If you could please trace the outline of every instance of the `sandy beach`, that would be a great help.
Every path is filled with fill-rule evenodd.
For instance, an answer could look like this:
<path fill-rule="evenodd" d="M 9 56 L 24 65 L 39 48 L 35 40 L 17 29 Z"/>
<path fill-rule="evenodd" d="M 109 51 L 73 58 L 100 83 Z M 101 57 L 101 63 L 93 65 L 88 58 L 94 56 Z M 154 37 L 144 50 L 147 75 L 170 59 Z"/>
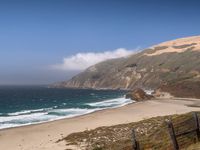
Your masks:
<path fill-rule="evenodd" d="M 189 107 L 193 105 L 199 106 L 200 100 L 198 99 L 156 99 L 154 100 L 146 101 L 142 102 L 134 103 L 118 108 L 104 110 L 96 112 L 82 116 L 45 123 L 40 124 L 14 128 L 0 130 L 0 149 L 5 150 L 62 150 L 67 149 L 65 141 L 56 143 L 56 141 L 65 137 L 71 133 L 92 129 L 102 126 L 109 126 L 113 125 L 139 121 L 145 119 L 157 116 L 161 116 L 173 114 L 180 114 L 192 111 L 200 111 L 200 107 Z"/>

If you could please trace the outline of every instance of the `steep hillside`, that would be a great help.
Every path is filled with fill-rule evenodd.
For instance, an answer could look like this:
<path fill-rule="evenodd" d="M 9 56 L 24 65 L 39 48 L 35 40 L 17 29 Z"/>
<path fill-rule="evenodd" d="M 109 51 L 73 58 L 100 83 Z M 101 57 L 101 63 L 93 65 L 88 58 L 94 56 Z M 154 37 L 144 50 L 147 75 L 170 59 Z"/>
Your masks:
<path fill-rule="evenodd" d="M 90 67 L 83 72 L 72 78 L 71 80 L 54 85 L 60 87 L 81 88 L 114 89 L 131 89 L 135 87 L 149 88 L 154 89 L 159 87 L 163 89 L 167 89 L 170 87 L 180 87 L 184 89 L 187 88 L 188 83 L 193 85 L 195 87 L 199 85 L 200 81 L 200 36 L 192 36 L 194 37 L 183 38 L 171 41 L 166 42 L 153 46 L 138 53 L 130 56 L 126 58 L 115 59 L 102 62 Z M 181 84 L 181 86 L 178 85 Z"/>

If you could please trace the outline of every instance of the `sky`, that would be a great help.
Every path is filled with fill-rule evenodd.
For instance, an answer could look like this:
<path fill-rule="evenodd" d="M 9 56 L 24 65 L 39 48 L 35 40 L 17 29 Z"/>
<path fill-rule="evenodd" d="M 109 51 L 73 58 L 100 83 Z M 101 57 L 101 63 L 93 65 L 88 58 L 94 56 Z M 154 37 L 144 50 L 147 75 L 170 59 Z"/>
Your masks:
<path fill-rule="evenodd" d="M 74 75 L 82 71 L 89 66 L 104 60 L 113 58 L 124 57 L 139 50 L 158 43 L 165 41 L 188 36 L 200 35 L 200 1 L 198 0 L 0 0 L 0 85 L 13 85 L 44 84 L 49 84 L 68 79 Z"/>

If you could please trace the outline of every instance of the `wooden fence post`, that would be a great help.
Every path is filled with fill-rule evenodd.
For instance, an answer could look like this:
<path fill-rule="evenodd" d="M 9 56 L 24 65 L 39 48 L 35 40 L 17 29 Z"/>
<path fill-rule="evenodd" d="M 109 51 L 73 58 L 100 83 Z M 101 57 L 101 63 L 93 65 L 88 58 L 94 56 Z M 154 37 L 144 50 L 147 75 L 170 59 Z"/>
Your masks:
<path fill-rule="evenodd" d="M 198 112 L 194 112 L 193 115 L 195 122 L 196 131 L 197 135 L 198 141 L 200 140 L 200 127 L 199 129 L 200 125 L 199 127 L 199 121 L 197 113 Z"/>
<path fill-rule="evenodd" d="M 133 150 L 140 150 L 139 145 L 139 143 L 136 138 L 134 129 L 132 130 L 132 134 L 133 144 L 132 142 L 133 146 Z"/>
<path fill-rule="evenodd" d="M 166 122 L 168 126 L 169 133 L 172 141 L 174 150 L 179 150 L 179 147 L 176 137 L 173 124 L 172 124 L 171 120 L 166 120 Z"/>

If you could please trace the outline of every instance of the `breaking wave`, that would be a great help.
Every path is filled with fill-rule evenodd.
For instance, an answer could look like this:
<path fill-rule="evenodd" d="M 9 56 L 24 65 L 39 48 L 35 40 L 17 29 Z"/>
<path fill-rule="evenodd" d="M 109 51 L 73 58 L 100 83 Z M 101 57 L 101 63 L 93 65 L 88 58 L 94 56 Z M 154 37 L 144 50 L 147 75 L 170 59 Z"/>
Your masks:
<path fill-rule="evenodd" d="M 100 110 L 119 107 L 132 103 L 133 101 L 129 99 L 125 99 L 123 96 L 122 98 L 118 98 L 107 100 L 97 102 L 85 103 L 81 105 L 87 108 L 67 108 L 59 109 L 56 107 L 39 109 L 31 110 L 25 110 L 17 112 L 10 113 L 4 114 L 0 114 L 0 129 L 7 128 L 22 126 L 27 125 L 40 123 L 45 122 L 52 121 L 65 118 L 71 118 L 73 117 L 91 113 Z M 66 105 L 66 102 L 65 104 L 62 105 Z"/>

